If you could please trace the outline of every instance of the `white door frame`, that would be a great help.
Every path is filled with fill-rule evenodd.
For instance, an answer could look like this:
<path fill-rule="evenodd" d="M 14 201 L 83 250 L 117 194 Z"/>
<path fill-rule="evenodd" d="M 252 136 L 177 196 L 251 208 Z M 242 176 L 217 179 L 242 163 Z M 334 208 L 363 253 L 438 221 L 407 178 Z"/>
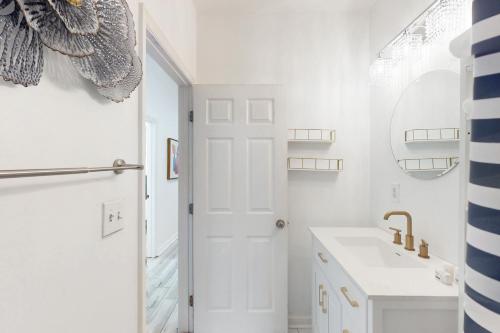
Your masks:
<path fill-rule="evenodd" d="M 179 243 L 178 277 L 179 281 L 179 332 L 192 332 L 192 310 L 189 306 L 188 300 L 192 286 L 191 268 L 191 237 L 190 228 L 192 221 L 188 211 L 188 206 L 191 200 L 192 190 L 191 147 L 189 113 L 192 107 L 192 85 L 194 81 L 194 77 L 182 62 L 172 46 L 145 8 L 145 4 L 141 2 L 139 6 L 139 24 L 138 31 L 139 53 L 145 69 L 146 55 L 146 47 L 151 46 L 159 53 L 164 61 L 164 66 L 170 76 L 179 86 L 179 147 L 179 163 L 180 167 L 179 184 L 179 223 L 178 227 Z M 139 208 L 138 273 L 138 333 L 146 333 L 146 317 L 145 313 L 146 299 L 146 279 L 145 272 L 146 248 L 145 221 L 144 178 L 142 172 L 138 180 L 140 190 L 138 198 Z M 145 162 L 145 132 L 146 108 L 145 110 L 146 74 L 145 72 L 139 90 L 138 135 L 140 164 Z"/>
<path fill-rule="evenodd" d="M 147 222 L 146 231 L 146 257 L 154 257 L 157 253 L 155 236 L 156 226 L 156 203 L 154 199 L 156 196 L 156 184 L 152 181 L 156 173 L 156 161 L 155 156 L 157 153 L 155 136 L 156 138 L 156 120 L 150 117 L 146 117 L 145 122 L 150 124 L 151 146 L 151 152 L 150 163 L 151 173 L 147 179 L 151 179 L 150 186 L 144 186 L 148 190 L 146 194 L 150 195 L 150 199 L 151 210 L 150 215 L 148 220 L 146 214 L 145 219 Z M 145 168 L 145 173 L 147 170 Z"/>

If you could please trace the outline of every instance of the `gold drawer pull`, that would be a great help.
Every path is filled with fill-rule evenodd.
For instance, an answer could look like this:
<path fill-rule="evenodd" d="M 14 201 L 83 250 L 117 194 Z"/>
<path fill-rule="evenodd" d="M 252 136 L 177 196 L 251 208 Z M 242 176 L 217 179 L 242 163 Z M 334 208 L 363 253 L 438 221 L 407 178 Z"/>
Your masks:
<path fill-rule="evenodd" d="M 319 286 L 319 305 L 322 309 L 323 307 L 324 302 L 323 295 L 323 291 L 324 287 L 321 283 Z"/>
<path fill-rule="evenodd" d="M 323 263 L 328 263 L 328 260 L 324 257 L 323 253 L 319 252 L 318 251 L 318 256 Z"/>
<path fill-rule="evenodd" d="M 344 333 L 350 333 L 350 331 L 346 329 L 345 329 L 341 332 Z"/>
<path fill-rule="evenodd" d="M 340 290 L 351 306 L 355 308 L 359 307 L 359 303 L 355 300 L 350 297 L 348 290 L 346 287 L 342 287 Z"/>

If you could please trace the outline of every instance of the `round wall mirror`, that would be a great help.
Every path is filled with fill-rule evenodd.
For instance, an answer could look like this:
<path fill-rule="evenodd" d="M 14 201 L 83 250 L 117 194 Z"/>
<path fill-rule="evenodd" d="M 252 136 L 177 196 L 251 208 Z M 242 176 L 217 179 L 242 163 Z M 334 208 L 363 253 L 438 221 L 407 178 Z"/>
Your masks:
<path fill-rule="evenodd" d="M 460 128 L 460 79 L 457 73 L 446 70 L 438 70 L 426 73 L 410 84 L 404 91 L 395 107 L 391 123 L 391 142 L 393 154 L 397 164 L 404 172 L 414 177 L 422 179 L 433 179 L 445 175 L 457 165 L 459 160 L 459 143 L 461 135 Z"/>

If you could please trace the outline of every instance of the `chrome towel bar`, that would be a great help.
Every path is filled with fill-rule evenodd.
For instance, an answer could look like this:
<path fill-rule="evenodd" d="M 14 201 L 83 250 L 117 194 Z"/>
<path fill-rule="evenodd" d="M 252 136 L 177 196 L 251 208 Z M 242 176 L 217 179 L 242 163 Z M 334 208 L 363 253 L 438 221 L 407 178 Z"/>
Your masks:
<path fill-rule="evenodd" d="M 122 159 L 118 159 L 114 161 L 113 166 L 109 167 L 97 167 L 89 168 L 85 167 L 75 168 L 62 168 L 40 169 L 32 169 L 10 170 L 0 170 L 0 179 L 16 178 L 37 177 L 49 176 L 64 175 L 81 174 L 103 172 L 113 171 L 116 174 L 120 174 L 127 170 L 144 170 L 144 165 L 128 164 Z"/>

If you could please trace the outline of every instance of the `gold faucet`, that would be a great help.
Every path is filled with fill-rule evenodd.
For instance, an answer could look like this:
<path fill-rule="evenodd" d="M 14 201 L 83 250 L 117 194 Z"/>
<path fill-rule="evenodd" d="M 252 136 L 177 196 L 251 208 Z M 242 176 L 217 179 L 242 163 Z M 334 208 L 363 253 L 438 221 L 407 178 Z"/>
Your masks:
<path fill-rule="evenodd" d="M 387 212 L 384 216 L 384 220 L 388 220 L 389 218 L 390 217 L 394 215 L 405 216 L 407 221 L 407 233 L 405 237 L 405 249 L 409 251 L 415 251 L 414 244 L 414 237 L 412 233 L 412 219 L 411 214 L 405 211 L 389 211 L 391 212 Z"/>

